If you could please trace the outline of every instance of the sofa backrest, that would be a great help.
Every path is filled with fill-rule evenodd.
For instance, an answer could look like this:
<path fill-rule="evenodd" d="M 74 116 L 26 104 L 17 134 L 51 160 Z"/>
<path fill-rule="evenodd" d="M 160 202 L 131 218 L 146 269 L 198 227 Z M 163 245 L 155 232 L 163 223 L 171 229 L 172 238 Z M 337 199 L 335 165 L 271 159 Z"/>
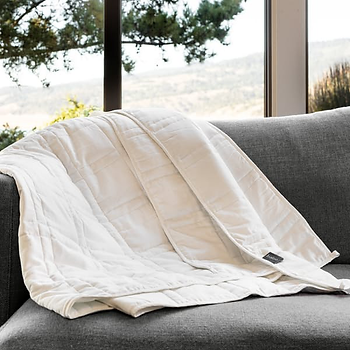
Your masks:
<path fill-rule="evenodd" d="M 6 175 L 0 174 L 0 251 L 0 326 L 14 313 L 29 296 L 23 281 L 19 257 L 18 238 L 19 214 L 19 197 L 15 181 L 10 177 Z"/>
<path fill-rule="evenodd" d="M 350 107 L 307 115 L 273 118 L 264 118 L 247 121 L 221 122 L 212 123 L 224 131 L 238 144 L 284 196 L 305 218 L 313 229 L 331 250 L 336 250 L 342 255 L 333 262 L 338 263 L 350 263 Z"/>

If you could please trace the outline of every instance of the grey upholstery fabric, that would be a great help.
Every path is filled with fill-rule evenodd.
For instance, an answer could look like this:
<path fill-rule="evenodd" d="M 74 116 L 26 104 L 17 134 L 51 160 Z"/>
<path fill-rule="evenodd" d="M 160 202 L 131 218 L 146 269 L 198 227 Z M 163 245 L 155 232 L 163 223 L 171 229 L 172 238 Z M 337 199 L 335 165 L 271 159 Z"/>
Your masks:
<path fill-rule="evenodd" d="M 334 262 L 343 263 L 350 263 L 350 138 L 350 114 L 349 109 L 339 109 L 332 111 L 315 113 L 314 115 L 271 118 L 261 120 L 232 122 L 215 122 L 214 124 L 225 131 L 246 153 L 285 197 L 296 207 L 306 219 L 310 225 L 331 250 L 337 250 L 342 255 Z"/>
<path fill-rule="evenodd" d="M 7 176 L 0 174 L 0 263 L 0 325 L 2 325 L 19 307 L 29 296 L 24 286 L 21 272 L 18 248 L 18 238 L 17 240 L 19 209 L 19 199 L 17 189 L 14 180 Z"/>
<path fill-rule="evenodd" d="M 5 350 L 60 350 L 73 349 L 77 350 L 108 349 L 128 350 L 183 349 L 199 350 L 234 349 L 260 350 L 267 349 L 331 349 L 344 350 L 350 348 L 349 338 L 350 332 L 350 304 L 348 295 L 318 295 L 302 293 L 293 296 L 266 298 L 252 297 L 238 302 L 178 309 L 163 309 L 142 316 L 136 319 L 116 311 L 107 311 L 73 320 L 68 320 L 36 305 L 33 301 L 29 300 L 16 312 L 0 331 L 0 349 Z M 333 264 L 328 267 L 338 277 L 350 277 L 350 265 Z"/>

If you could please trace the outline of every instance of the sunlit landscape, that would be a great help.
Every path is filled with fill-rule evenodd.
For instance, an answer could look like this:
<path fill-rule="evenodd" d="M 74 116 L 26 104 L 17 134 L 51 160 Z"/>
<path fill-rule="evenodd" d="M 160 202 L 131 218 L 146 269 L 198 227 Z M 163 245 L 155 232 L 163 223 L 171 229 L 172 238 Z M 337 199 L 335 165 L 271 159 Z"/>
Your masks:
<path fill-rule="evenodd" d="M 184 64 L 181 49 L 169 49 L 166 53 L 169 62 L 163 62 L 161 52 L 155 48 L 143 48 L 135 55 L 136 69 L 130 74 L 124 74 L 123 83 L 123 108 L 146 107 L 164 107 L 176 109 L 192 117 L 212 120 L 219 119 L 263 117 L 264 111 L 264 63 L 263 58 L 264 36 L 263 0 L 249 0 L 242 5 L 244 10 L 232 21 L 228 47 L 214 42 L 208 46 L 218 54 L 202 64 L 196 63 L 189 65 Z M 7 123 L 12 127 L 17 126 L 26 130 L 44 126 L 58 114 L 62 108 L 68 105 L 67 98 L 75 98 L 87 105 L 102 108 L 102 91 L 103 59 L 102 55 L 88 55 L 82 56 L 73 52 L 71 57 L 75 68 L 69 72 L 62 70 L 56 73 L 49 73 L 47 77 L 51 84 L 49 88 L 43 88 L 38 78 L 24 70 L 20 80 L 21 86 L 16 86 L 4 72 L 0 70 L 0 125 Z M 333 8 L 327 11 L 329 24 L 327 32 L 322 24 L 322 19 L 325 15 L 325 0 L 309 0 L 309 83 L 310 89 L 333 63 L 347 61 L 350 53 L 350 34 L 336 26 L 332 14 Z M 124 47 L 129 54 L 133 54 L 133 47 Z M 337 4 L 350 5 L 342 0 L 336 0 Z M 191 0 L 190 3 L 197 4 L 198 0 Z"/>

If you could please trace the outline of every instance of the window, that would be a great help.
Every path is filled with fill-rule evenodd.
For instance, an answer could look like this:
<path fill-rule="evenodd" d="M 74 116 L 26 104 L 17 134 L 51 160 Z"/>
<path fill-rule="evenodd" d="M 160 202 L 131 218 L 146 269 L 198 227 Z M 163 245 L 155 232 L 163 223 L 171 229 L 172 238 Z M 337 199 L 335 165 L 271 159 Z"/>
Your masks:
<path fill-rule="evenodd" d="M 123 51 L 136 61 L 135 69 L 130 73 L 123 73 L 122 93 L 123 99 L 122 108 L 157 107 L 163 107 L 176 109 L 194 118 L 217 119 L 264 117 L 264 2 L 260 0 L 251 0 L 242 3 L 243 10 L 231 23 L 230 34 L 228 38 L 229 46 L 224 46 L 216 41 L 209 43 L 207 48 L 217 54 L 212 58 L 208 58 L 204 63 L 193 63 L 189 65 L 185 63 L 183 49 L 179 46 L 175 48 L 167 46 L 164 52 L 150 45 L 139 48 L 129 44 L 123 44 Z M 189 5 L 194 12 L 198 8 L 199 0 L 188 0 Z M 164 58 L 168 59 L 165 64 Z"/>
<path fill-rule="evenodd" d="M 22 65 L 18 65 L 20 71 L 10 70 L 18 79 L 19 87 L 11 78 L 2 66 L 0 73 L 0 127 L 6 123 L 13 127 L 17 126 L 24 130 L 30 130 L 35 127 L 41 128 L 57 117 L 62 108 L 74 108 L 74 100 L 78 101 L 88 106 L 95 106 L 102 109 L 102 94 L 103 60 L 102 53 L 80 54 L 76 48 L 70 51 L 66 56 L 61 52 L 57 52 L 57 59 L 53 59 L 53 72 L 48 72 L 45 63 L 39 64 L 34 74 Z M 63 12 L 67 3 L 54 0 L 37 1 L 37 6 L 29 6 L 23 2 L 8 2 L 9 6 L 2 6 L 0 10 L 2 21 L 5 16 L 11 26 L 13 21 L 20 19 L 19 23 L 15 25 L 16 35 L 9 39 L 12 51 L 18 50 L 19 54 L 29 54 L 19 44 L 21 35 L 25 35 L 28 39 L 27 45 L 32 45 L 31 52 L 49 51 L 52 46 L 52 52 L 58 47 L 44 40 L 44 35 L 51 35 L 51 31 L 43 31 L 47 27 L 55 34 L 50 38 L 53 42 L 65 39 L 55 35 L 62 31 L 66 23 L 76 26 L 76 32 L 71 28 L 67 28 L 66 37 L 72 33 L 72 37 L 66 40 L 76 41 L 76 46 L 84 46 L 84 36 L 78 42 L 77 35 L 79 31 L 86 32 L 86 22 L 91 23 L 91 17 L 95 20 L 98 26 L 102 25 L 96 21 L 103 21 L 103 4 L 99 1 L 84 1 L 80 0 L 76 2 L 81 7 L 76 7 L 77 22 L 73 22 L 69 16 L 65 21 Z M 10 50 L 5 47 L 5 27 L 1 27 L 3 31 L 0 43 L 0 52 L 3 56 Z M 64 67 L 64 62 L 70 62 L 70 70 L 66 71 Z M 45 22 L 50 16 L 54 18 L 49 22 Z M 44 87 L 48 81 L 50 87 Z M 55 69 L 61 69 L 55 73 Z M 0 25 L 4 26 L 4 21 Z M 34 61 L 30 64 L 34 65 Z"/>
<path fill-rule="evenodd" d="M 335 108 L 350 105 L 350 27 L 348 24 L 348 15 L 350 12 L 350 2 L 347 0 L 333 0 L 331 4 L 325 0 L 309 0 L 308 8 L 309 38 L 309 110 L 310 112 Z"/>
<path fill-rule="evenodd" d="M 268 81 L 270 91 L 275 94 L 270 103 L 275 109 L 274 115 L 302 113 L 307 103 L 298 95 L 307 96 L 305 79 L 299 78 L 296 85 L 290 84 L 290 78 L 303 74 L 305 58 L 303 52 L 306 43 L 302 40 L 295 44 L 300 50 L 293 48 L 294 56 L 288 55 L 289 61 L 282 64 L 284 49 L 277 50 L 282 42 L 287 42 L 290 47 L 291 42 L 275 35 L 277 33 L 290 33 L 295 31 L 287 27 L 284 31 L 277 28 L 288 21 L 283 20 L 283 13 L 291 14 L 289 7 L 293 6 L 293 13 L 302 13 L 299 19 L 302 25 L 306 13 L 306 0 L 250 0 L 242 2 L 243 11 L 231 22 L 231 33 L 228 39 L 230 45 L 223 46 L 214 41 L 207 46 L 218 54 L 202 63 L 184 64 L 183 53 L 179 47 L 166 49 L 163 55 L 170 60 L 164 64 L 161 52 L 156 48 L 142 47 L 138 55 L 132 45 L 124 45 L 123 49 L 136 60 L 135 70 L 130 74 L 123 73 L 123 108 L 152 106 L 175 108 L 193 117 L 209 119 L 225 119 L 264 116 L 264 3 L 272 10 L 270 20 L 275 19 L 274 32 L 270 39 L 277 38 L 277 42 L 270 42 L 270 49 L 282 55 L 279 64 L 271 64 L 282 70 L 274 72 Z M 21 89 L 12 83 L 4 72 L 0 72 L 0 96 L 2 103 L 0 107 L 0 124 L 8 123 L 27 129 L 47 123 L 64 105 L 69 106 L 67 98 L 72 97 L 88 105 L 102 107 L 103 58 L 101 53 L 80 55 L 73 50 L 69 55 L 72 70 L 68 72 L 60 71 L 46 76 L 51 84 L 49 88 L 42 88 L 40 81 L 22 70 L 20 74 Z M 313 23 L 319 16 L 320 7 L 327 11 L 327 20 L 332 16 L 337 23 L 325 27 L 339 28 L 339 7 L 334 5 L 338 12 L 332 15 L 324 0 L 309 0 L 310 74 L 310 89 L 316 78 L 314 74 L 320 56 L 313 48 L 314 41 L 313 32 L 320 32 Z M 110 61 L 105 67 L 105 99 L 111 101 L 111 109 L 118 107 L 118 91 L 117 77 L 121 59 L 109 50 L 105 55 Z M 117 46 L 118 37 L 114 30 L 118 30 L 118 0 L 105 0 L 106 16 L 111 15 L 108 26 L 112 48 Z M 44 12 L 56 7 L 58 12 L 57 1 L 46 0 L 40 3 Z M 102 0 L 79 0 L 77 3 L 102 4 Z M 194 11 L 198 6 L 200 0 L 187 0 Z M 344 0 L 335 0 L 339 6 L 350 6 Z M 305 28 L 298 25 L 301 36 Z M 295 19 L 289 21 L 295 28 Z M 296 93 L 290 92 L 291 85 Z M 294 64 L 298 59 L 301 64 Z M 289 70 L 289 76 L 284 75 Z"/>

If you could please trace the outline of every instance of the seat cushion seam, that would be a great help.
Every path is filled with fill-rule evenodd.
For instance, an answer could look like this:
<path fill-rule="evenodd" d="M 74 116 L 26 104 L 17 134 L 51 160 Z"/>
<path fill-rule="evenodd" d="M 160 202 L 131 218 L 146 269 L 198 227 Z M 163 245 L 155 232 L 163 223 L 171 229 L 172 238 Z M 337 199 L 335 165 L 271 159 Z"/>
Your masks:
<path fill-rule="evenodd" d="M 11 305 L 10 298 L 11 277 L 11 254 L 12 244 L 13 224 L 13 199 L 11 195 L 10 196 L 9 201 L 9 205 L 10 213 L 9 218 L 11 221 L 8 226 L 9 226 L 8 234 L 9 234 L 8 248 L 8 252 L 7 257 L 8 258 L 7 265 L 7 276 L 6 291 L 5 300 L 7 300 L 5 312 L 6 319 L 8 319 L 10 315 L 10 303 Z"/>

